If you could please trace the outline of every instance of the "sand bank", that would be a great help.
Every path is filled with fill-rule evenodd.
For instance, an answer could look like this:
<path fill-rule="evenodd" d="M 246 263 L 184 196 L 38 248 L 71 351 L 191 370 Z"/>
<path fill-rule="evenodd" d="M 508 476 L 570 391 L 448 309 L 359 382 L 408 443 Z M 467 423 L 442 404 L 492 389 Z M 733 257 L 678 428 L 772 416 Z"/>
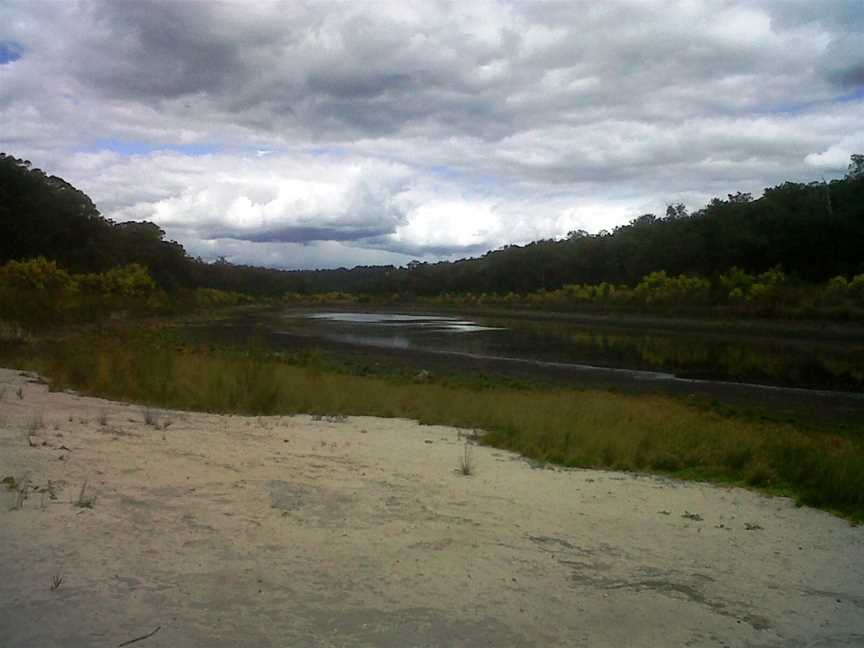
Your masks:
<path fill-rule="evenodd" d="M 222 416 L 184 412 L 145 412 L 141 407 L 56 392 L 19 372 L 0 369 L 0 478 L 15 477 L 17 490 L 0 490 L 0 646 L 70 647 L 115 646 L 159 629 L 135 648 L 269 646 L 864 646 L 864 531 L 826 513 L 745 491 L 607 471 L 541 469 L 510 453 L 474 446 L 475 474 L 466 477 L 455 470 L 466 443 L 460 430 L 396 419 Z"/>

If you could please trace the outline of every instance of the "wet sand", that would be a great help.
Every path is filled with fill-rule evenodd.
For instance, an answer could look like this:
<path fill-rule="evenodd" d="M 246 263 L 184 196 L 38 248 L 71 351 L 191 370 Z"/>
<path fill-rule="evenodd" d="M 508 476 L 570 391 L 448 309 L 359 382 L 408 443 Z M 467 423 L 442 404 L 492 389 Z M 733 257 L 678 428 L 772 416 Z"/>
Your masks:
<path fill-rule="evenodd" d="M 858 646 L 864 644 L 864 530 L 826 513 L 746 491 L 607 471 L 542 469 L 510 453 L 473 445 L 474 473 L 466 477 L 455 470 L 466 443 L 463 431 L 398 419 L 222 416 L 185 412 L 150 412 L 150 425 L 141 407 L 56 392 L 18 372 L 0 369 L 0 478 L 15 477 L 18 490 L 1 490 L 0 513 L 0 647 L 114 646 L 157 630 L 135 648 L 262 646 Z"/>

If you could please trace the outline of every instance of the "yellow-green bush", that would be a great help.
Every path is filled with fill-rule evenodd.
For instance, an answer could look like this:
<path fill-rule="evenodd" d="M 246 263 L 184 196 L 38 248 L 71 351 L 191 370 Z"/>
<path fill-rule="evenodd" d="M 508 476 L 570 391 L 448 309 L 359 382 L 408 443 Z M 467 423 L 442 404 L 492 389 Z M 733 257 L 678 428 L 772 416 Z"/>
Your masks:
<path fill-rule="evenodd" d="M 710 301 L 711 293 L 711 284 L 709 280 L 700 277 L 684 275 L 670 276 L 664 271 L 652 273 L 643 278 L 633 291 L 634 298 L 641 304 L 650 305 L 660 304 L 665 305 L 699 305 L 706 304 Z"/>
<path fill-rule="evenodd" d="M 240 293 L 209 288 L 198 288 L 195 292 L 195 301 L 197 305 L 207 307 L 215 307 L 234 306 L 249 303 L 255 300 L 247 295 Z"/>
<path fill-rule="evenodd" d="M 137 264 L 112 269 L 104 273 L 70 274 L 52 261 L 39 257 L 34 259 L 8 262 L 0 268 L 0 317 L 34 326 L 61 322 L 89 320 L 120 311 L 149 312 L 165 304 L 167 298 L 158 288 L 145 267 Z"/>
<path fill-rule="evenodd" d="M 74 310 L 79 292 L 78 284 L 72 276 L 52 261 L 41 257 L 24 261 L 11 261 L 0 268 L 0 318 L 31 324 L 49 320 L 64 319 Z"/>

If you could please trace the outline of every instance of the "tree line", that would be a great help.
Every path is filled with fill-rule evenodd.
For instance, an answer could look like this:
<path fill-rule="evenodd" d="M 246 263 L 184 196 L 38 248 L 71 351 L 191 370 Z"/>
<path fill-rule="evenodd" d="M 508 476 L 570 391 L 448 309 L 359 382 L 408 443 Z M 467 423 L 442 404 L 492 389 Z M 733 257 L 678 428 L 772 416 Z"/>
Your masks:
<path fill-rule="evenodd" d="M 44 257 L 72 274 L 102 273 L 135 264 L 145 269 L 159 289 L 171 294 L 208 289 L 269 298 L 337 292 L 378 297 L 397 295 L 407 299 L 459 294 L 516 295 L 562 290 L 566 286 L 620 286 L 635 288 L 653 273 L 709 279 L 717 286 L 720 276 L 735 269 L 757 277 L 778 267 L 791 282 L 824 283 L 837 277 L 851 283 L 864 272 L 864 156 L 854 154 L 846 177 L 829 182 L 785 183 L 767 189 L 758 200 L 742 192 L 715 199 L 699 210 L 688 212 L 683 205 L 670 206 L 664 215 L 645 214 L 625 225 L 595 234 L 575 230 L 562 240 L 542 240 L 524 245 L 511 245 L 476 258 L 434 263 L 412 262 L 406 267 L 364 266 L 326 270 L 282 270 L 233 264 L 223 259 L 210 263 L 191 257 L 179 243 L 167 240 L 160 227 L 147 221 L 116 223 L 104 217 L 87 195 L 64 180 L 33 167 L 31 162 L 0 153 L 0 264 Z"/>

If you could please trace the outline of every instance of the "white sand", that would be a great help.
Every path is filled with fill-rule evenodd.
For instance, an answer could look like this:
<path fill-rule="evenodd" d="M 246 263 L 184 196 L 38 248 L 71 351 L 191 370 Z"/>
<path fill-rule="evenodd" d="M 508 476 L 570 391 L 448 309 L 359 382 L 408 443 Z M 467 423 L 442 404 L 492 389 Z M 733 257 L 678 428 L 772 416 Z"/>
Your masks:
<path fill-rule="evenodd" d="M 141 407 L 54 392 L 14 371 L 0 370 L 0 476 L 28 477 L 33 487 L 55 486 L 57 500 L 31 489 L 22 510 L 11 510 L 17 494 L 3 488 L 0 497 L 0 647 L 113 646 L 161 628 L 135 648 L 267 646 L 860 646 L 864 644 L 864 531 L 826 513 L 748 492 L 612 472 L 537 469 L 515 455 L 489 448 L 475 447 L 476 473 L 468 478 L 454 472 L 464 442 L 454 428 L 420 426 L 410 421 L 352 417 L 344 421 L 314 421 L 309 416 L 256 418 L 163 412 L 164 431 L 145 424 Z M 84 480 L 95 500 L 91 509 L 74 506 Z M 45 422 L 30 444 L 26 429 L 36 415 Z M 49 586 L 57 573 L 64 579 L 55 591 Z"/>

